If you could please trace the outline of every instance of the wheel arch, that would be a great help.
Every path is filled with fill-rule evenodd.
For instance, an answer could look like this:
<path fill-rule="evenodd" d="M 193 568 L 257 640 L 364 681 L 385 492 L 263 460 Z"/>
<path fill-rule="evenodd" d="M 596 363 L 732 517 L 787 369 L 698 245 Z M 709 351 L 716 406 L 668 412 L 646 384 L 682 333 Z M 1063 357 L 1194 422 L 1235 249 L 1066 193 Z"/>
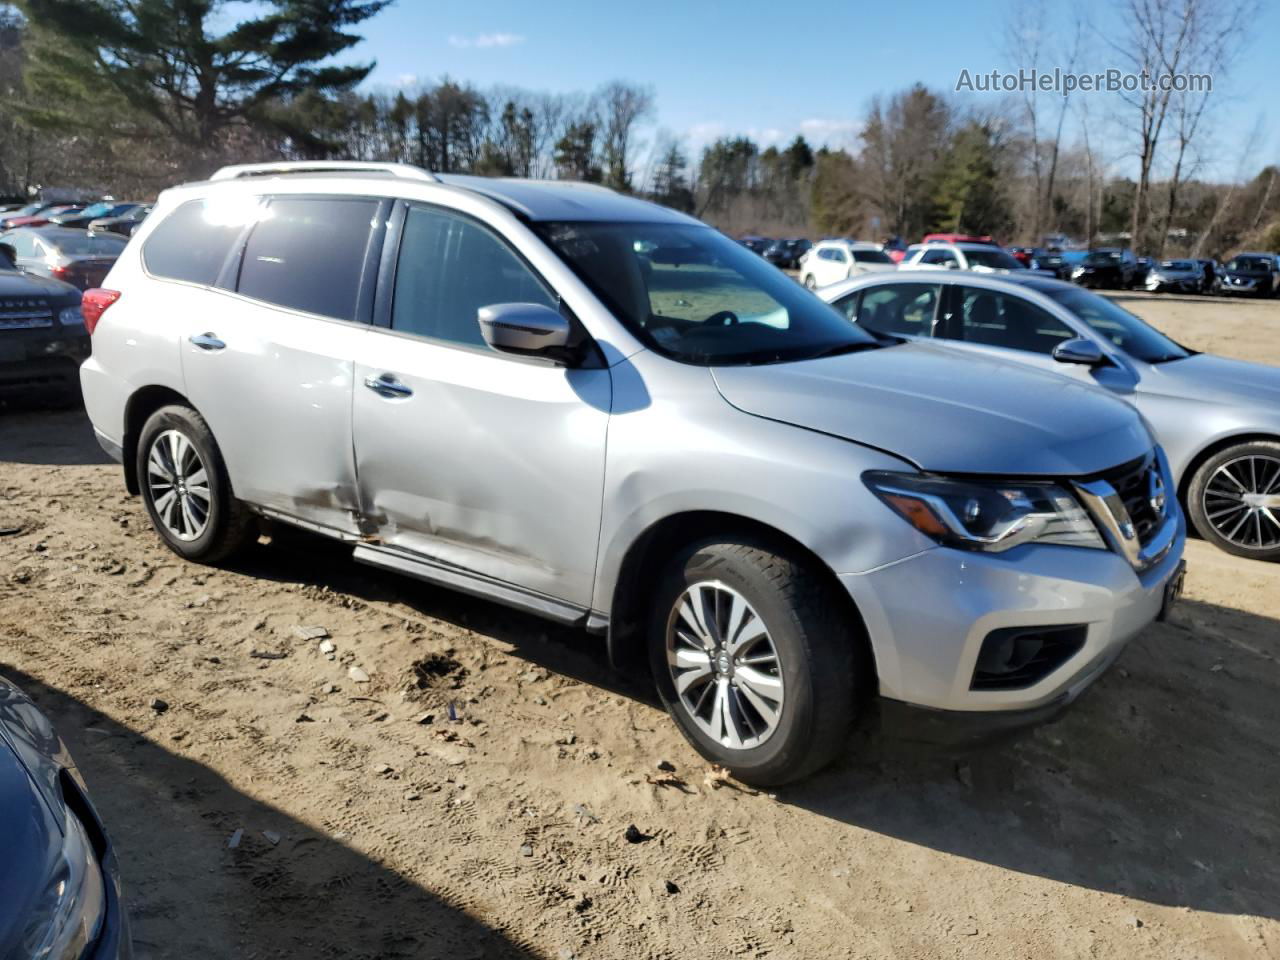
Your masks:
<path fill-rule="evenodd" d="M 1280 443 L 1280 432 L 1268 432 L 1264 430 L 1252 430 L 1218 438 L 1203 447 L 1192 456 L 1183 470 L 1178 487 L 1179 502 L 1186 508 L 1189 504 L 1187 498 L 1193 478 L 1204 463 L 1224 450 L 1234 446 L 1255 442 L 1265 442 Z"/>
<path fill-rule="evenodd" d="M 608 655 L 612 666 L 627 673 L 646 664 L 644 645 L 644 617 L 647 610 L 645 586 L 655 583 L 663 567 L 675 552 L 688 545 L 711 537 L 742 538 L 776 549 L 805 562 L 824 579 L 846 611 L 859 649 L 855 653 L 867 668 L 863 675 L 873 690 L 876 673 L 874 651 L 861 613 L 831 568 L 815 553 L 795 538 L 768 524 L 740 514 L 709 510 L 677 512 L 655 521 L 633 540 L 623 556 L 611 594 L 612 599 L 607 640 Z"/>
<path fill-rule="evenodd" d="M 158 385 L 149 385 L 136 390 L 128 399 L 125 410 L 122 446 L 123 466 L 127 491 L 134 496 L 141 492 L 137 474 L 137 447 L 143 426 L 154 412 L 164 406 L 178 404 L 194 408 L 187 397 L 172 388 Z"/>

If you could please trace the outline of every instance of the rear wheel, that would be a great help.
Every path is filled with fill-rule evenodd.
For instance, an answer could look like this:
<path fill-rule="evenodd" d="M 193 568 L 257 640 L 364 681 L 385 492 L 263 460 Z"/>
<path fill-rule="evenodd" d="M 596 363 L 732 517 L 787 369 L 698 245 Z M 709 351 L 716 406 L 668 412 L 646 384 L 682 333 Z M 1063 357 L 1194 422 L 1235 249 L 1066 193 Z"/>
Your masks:
<path fill-rule="evenodd" d="M 861 639 L 848 621 L 847 611 L 820 571 L 762 545 L 713 541 L 691 546 L 671 562 L 661 581 L 648 630 L 651 665 L 660 697 L 685 737 L 704 758 L 726 767 L 742 781 L 767 786 L 805 777 L 830 762 L 843 747 L 860 704 L 862 683 L 869 673 L 859 655 Z"/>
<path fill-rule="evenodd" d="M 1280 560 L 1280 442 L 1256 441 L 1229 447 L 1207 460 L 1194 474 L 1188 493 L 1188 505 L 1193 523 L 1201 536 L 1227 552 L 1239 556 L 1263 560 Z"/>
<path fill-rule="evenodd" d="M 154 412 L 143 426 L 137 450 L 137 474 L 143 499 L 153 525 L 167 546 L 185 558 L 209 564 L 225 559 L 256 538 L 256 521 L 245 505 L 234 497 L 220 451 L 204 419 L 190 407 L 170 404 Z"/>
<path fill-rule="evenodd" d="M 803 284 L 805 288 L 812 291 L 812 290 L 816 289 L 816 283 L 812 274 L 806 274 L 803 279 Z"/>

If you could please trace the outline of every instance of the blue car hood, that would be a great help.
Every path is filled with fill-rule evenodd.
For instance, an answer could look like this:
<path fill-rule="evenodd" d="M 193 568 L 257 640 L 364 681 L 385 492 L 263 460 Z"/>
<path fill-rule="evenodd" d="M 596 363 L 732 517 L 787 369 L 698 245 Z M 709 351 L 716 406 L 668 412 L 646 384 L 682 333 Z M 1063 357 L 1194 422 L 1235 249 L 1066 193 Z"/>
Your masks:
<path fill-rule="evenodd" d="M 712 368 L 715 382 L 728 403 L 748 413 L 840 437 L 897 455 L 926 471 L 1014 476 L 1077 476 L 1097 473 L 1139 457 L 1151 448 L 1154 442 L 1134 409 L 1095 387 L 1022 365 L 990 357 L 957 358 L 953 351 L 927 344 L 905 344 L 804 362 Z"/>

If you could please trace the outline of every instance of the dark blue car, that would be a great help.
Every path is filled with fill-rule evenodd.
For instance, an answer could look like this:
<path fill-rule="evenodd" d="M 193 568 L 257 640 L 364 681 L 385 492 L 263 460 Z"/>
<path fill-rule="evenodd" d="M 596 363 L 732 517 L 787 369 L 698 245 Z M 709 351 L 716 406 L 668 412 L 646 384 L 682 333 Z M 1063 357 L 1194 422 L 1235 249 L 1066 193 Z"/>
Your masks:
<path fill-rule="evenodd" d="M 126 960 L 132 956 L 127 918 L 121 895 L 121 883 L 113 848 L 86 792 L 82 778 L 51 724 L 19 689 L 0 676 L 0 957 L 49 960 Z"/>

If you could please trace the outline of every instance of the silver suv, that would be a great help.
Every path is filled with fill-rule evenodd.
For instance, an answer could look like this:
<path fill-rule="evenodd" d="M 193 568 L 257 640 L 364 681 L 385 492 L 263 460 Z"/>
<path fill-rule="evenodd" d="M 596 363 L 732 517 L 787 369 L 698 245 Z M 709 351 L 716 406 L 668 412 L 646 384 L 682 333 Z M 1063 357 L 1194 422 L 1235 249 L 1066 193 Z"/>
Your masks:
<path fill-rule="evenodd" d="M 104 282 L 83 299 L 94 355 L 82 368 L 83 394 L 102 446 L 118 458 L 166 544 L 185 558 L 214 563 L 256 538 L 258 518 L 293 524 L 351 543 L 355 560 L 523 608 L 605 636 L 612 661 L 624 668 L 648 660 L 663 701 L 694 748 L 747 781 L 769 785 L 801 777 L 831 760 L 873 695 L 961 717 L 1036 718 L 1074 699 L 1177 594 L 1185 532 L 1164 457 L 1135 411 L 1095 388 L 994 358 L 962 369 L 939 347 L 879 340 L 747 250 L 692 218 L 591 185 L 433 175 L 413 167 L 338 163 L 226 167 L 209 181 L 168 190 Z"/>

